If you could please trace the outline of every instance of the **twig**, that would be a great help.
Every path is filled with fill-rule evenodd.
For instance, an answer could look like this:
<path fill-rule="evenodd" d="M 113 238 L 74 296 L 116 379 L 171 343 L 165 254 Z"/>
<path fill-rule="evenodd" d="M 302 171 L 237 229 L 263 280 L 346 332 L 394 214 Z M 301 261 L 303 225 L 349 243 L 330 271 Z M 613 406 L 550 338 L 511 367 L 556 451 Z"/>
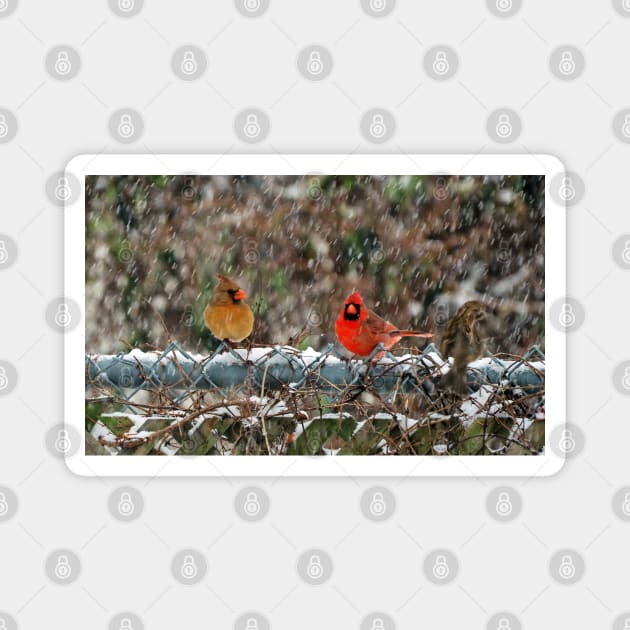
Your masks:
<path fill-rule="evenodd" d="M 127 448 L 132 448 L 157 439 L 163 435 L 169 434 L 183 425 L 202 415 L 210 413 L 215 409 L 228 406 L 242 406 L 244 401 L 236 401 L 230 402 L 226 402 L 218 403 L 207 408 L 199 409 L 194 411 L 183 418 L 173 423 L 146 436 L 136 437 L 126 437 L 120 438 L 114 441 L 101 438 L 99 440 L 102 445 Z"/>

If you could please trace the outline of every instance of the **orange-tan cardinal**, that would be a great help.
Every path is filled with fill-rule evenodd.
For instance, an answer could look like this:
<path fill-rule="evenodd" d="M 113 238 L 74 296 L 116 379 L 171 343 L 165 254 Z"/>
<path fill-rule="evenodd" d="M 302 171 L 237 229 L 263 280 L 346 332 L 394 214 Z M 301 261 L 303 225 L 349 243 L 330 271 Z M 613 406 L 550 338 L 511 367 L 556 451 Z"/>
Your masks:
<path fill-rule="evenodd" d="M 240 288 L 237 282 L 230 278 L 222 275 L 217 275 L 218 283 L 211 296 L 210 301 L 204 312 L 204 317 L 206 325 L 215 337 L 222 341 L 227 340 L 233 342 L 240 342 L 251 334 L 254 322 L 254 314 L 245 300 L 247 296 L 244 290 Z"/>
<path fill-rule="evenodd" d="M 359 293 L 355 291 L 347 297 L 336 321 L 335 328 L 338 339 L 344 347 L 354 354 L 363 357 L 368 356 L 380 342 L 386 350 L 390 348 L 404 337 L 415 337 L 430 338 L 433 334 L 399 329 L 366 307 Z"/>

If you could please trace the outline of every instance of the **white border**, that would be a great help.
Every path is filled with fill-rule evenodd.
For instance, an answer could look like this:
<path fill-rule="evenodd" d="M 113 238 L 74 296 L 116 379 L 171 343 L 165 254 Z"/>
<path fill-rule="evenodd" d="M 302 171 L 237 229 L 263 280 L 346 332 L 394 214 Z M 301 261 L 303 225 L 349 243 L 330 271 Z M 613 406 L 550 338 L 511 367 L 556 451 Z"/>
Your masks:
<path fill-rule="evenodd" d="M 330 155 L 281 154 L 263 155 L 80 155 L 70 161 L 65 170 L 83 183 L 80 197 L 65 208 L 65 295 L 77 301 L 85 314 L 85 212 L 84 177 L 91 174 L 114 175 L 160 175 L 190 173 L 201 174 L 258 174 L 263 175 L 323 173 L 327 174 L 394 175 L 401 174 L 514 175 L 537 174 L 546 176 L 545 266 L 546 314 L 546 454 L 539 456 L 456 456 L 443 457 L 421 456 L 375 456 L 311 457 L 307 456 L 171 457 L 85 456 L 84 420 L 85 334 L 83 325 L 65 333 L 64 390 L 66 423 L 75 428 L 81 437 L 81 443 L 76 454 L 66 458 L 67 465 L 76 474 L 90 476 L 366 476 L 374 477 L 477 476 L 548 476 L 560 470 L 565 459 L 548 447 L 552 431 L 565 423 L 566 384 L 565 379 L 565 334 L 557 330 L 549 321 L 549 305 L 566 295 L 566 208 L 550 196 L 550 182 L 565 168 L 557 158 L 545 154 L 503 155 L 427 155 Z"/>

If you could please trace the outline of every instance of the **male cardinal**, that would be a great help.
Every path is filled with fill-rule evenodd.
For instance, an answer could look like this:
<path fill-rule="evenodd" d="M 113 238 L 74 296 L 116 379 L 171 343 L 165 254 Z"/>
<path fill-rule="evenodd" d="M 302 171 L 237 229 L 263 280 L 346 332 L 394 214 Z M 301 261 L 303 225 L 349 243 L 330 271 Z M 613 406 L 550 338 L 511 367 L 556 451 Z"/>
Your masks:
<path fill-rule="evenodd" d="M 457 310 L 448 322 L 442 339 L 441 352 L 444 359 L 452 356 L 454 360 L 452 368 L 441 380 L 441 385 L 460 394 L 465 394 L 467 390 L 466 377 L 468 363 L 482 355 L 485 345 L 481 328 L 486 316 L 486 307 L 481 302 L 472 300 L 467 302 Z"/>
<path fill-rule="evenodd" d="M 386 349 L 390 348 L 404 337 L 414 337 L 431 338 L 432 334 L 399 329 L 366 307 L 359 293 L 355 291 L 347 297 L 336 321 L 335 328 L 338 339 L 344 347 L 354 354 L 363 357 L 369 356 L 376 346 L 380 343 Z M 379 353 L 376 358 L 383 353 Z"/>
<path fill-rule="evenodd" d="M 251 334 L 254 322 L 254 315 L 250 307 L 245 301 L 247 295 L 233 279 L 222 275 L 217 275 L 218 283 L 211 296 L 209 304 L 205 307 L 204 316 L 206 325 L 214 336 L 221 341 L 240 342 Z"/>

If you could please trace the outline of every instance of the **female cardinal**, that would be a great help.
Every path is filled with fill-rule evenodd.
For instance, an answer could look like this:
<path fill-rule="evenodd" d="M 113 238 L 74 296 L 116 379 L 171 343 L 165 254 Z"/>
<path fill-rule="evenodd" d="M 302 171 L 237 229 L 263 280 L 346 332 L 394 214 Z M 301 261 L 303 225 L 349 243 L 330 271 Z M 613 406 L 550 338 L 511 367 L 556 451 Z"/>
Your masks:
<path fill-rule="evenodd" d="M 204 316 L 206 325 L 214 336 L 221 341 L 240 342 L 251 334 L 254 322 L 254 315 L 248 304 L 244 301 L 247 295 L 233 279 L 222 275 L 215 276 L 219 281 L 213 292 L 209 303 L 205 309 Z"/>
<path fill-rule="evenodd" d="M 431 338 L 432 334 L 399 329 L 366 307 L 359 293 L 355 291 L 347 297 L 336 321 L 335 327 L 337 336 L 342 345 L 351 352 L 356 355 L 363 357 L 369 356 L 376 346 L 380 343 L 386 349 L 390 348 L 404 337 L 414 337 Z M 383 353 L 378 353 L 376 359 Z"/>

